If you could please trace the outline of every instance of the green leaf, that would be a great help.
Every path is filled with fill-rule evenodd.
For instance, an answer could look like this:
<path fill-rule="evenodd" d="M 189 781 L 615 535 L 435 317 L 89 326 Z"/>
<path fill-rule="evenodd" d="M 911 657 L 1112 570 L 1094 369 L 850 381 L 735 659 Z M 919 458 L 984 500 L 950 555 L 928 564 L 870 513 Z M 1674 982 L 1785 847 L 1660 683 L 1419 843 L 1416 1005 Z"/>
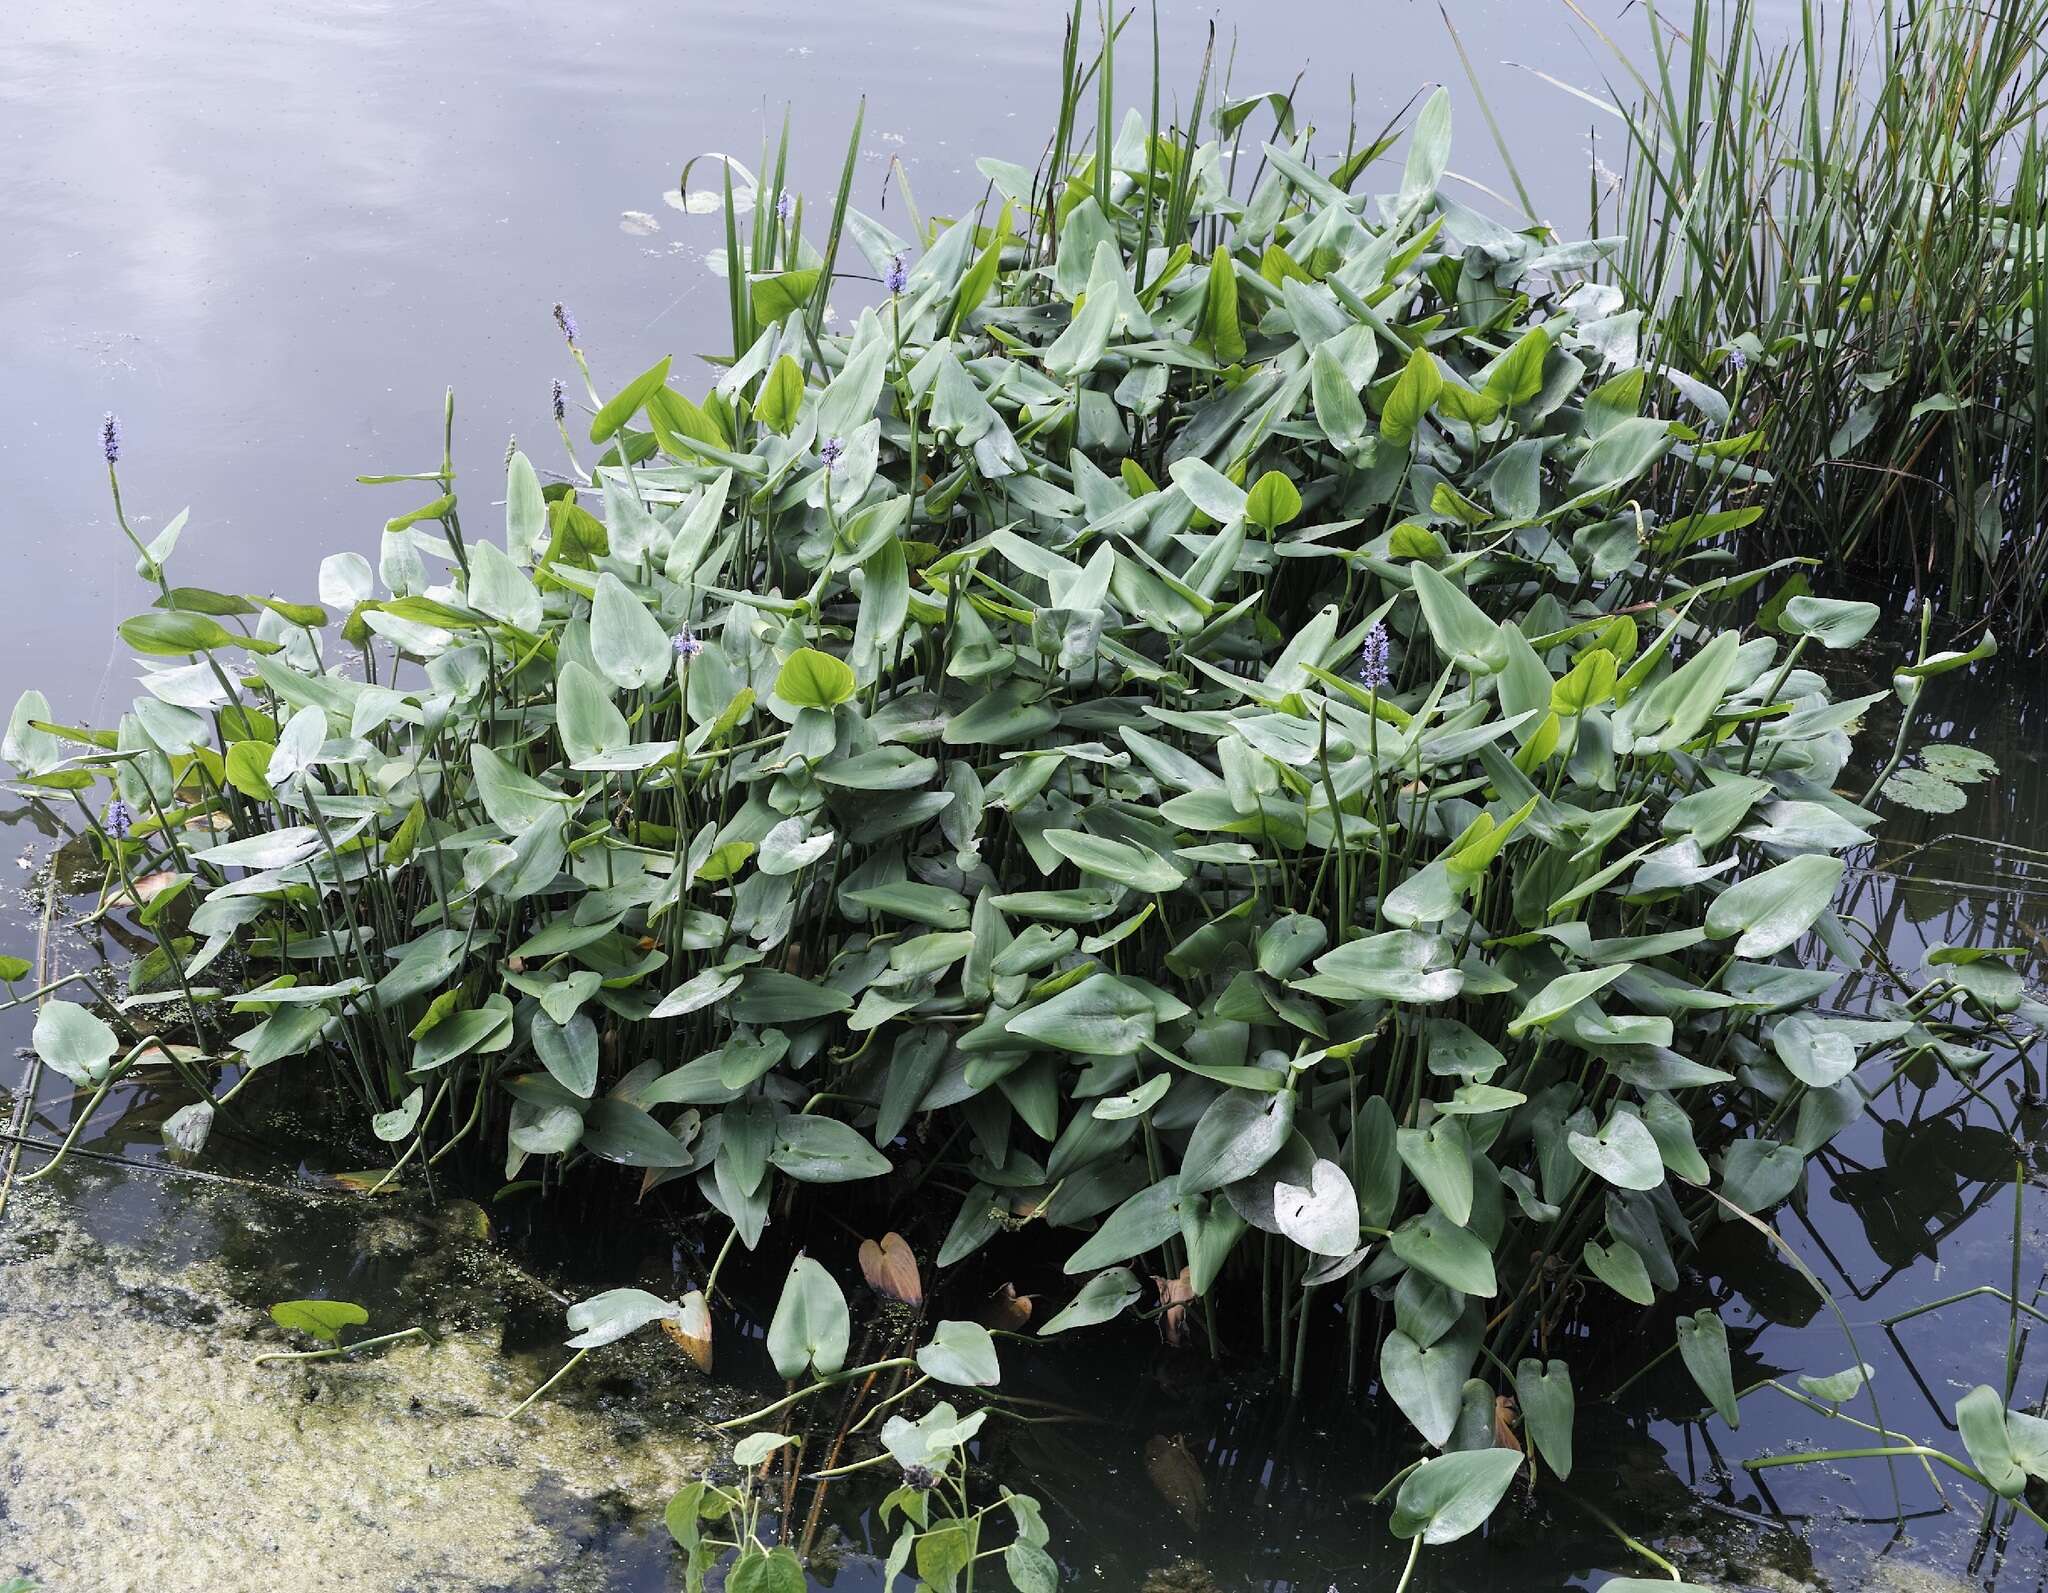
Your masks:
<path fill-rule="evenodd" d="M 230 631 L 208 616 L 176 611 L 155 611 L 122 621 L 117 628 L 122 639 L 136 651 L 153 656 L 180 656 L 236 647 L 263 654 L 279 652 L 283 645 Z"/>
<path fill-rule="evenodd" d="M 1388 1244 L 1399 1259 L 1454 1291 L 1484 1299 L 1492 1299 L 1499 1293 L 1492 1253 L 1488 1245 L 1466 1229 L 1450 1222 L 1443 1212 L 1433 1208 L 1394 1229 Z"/>
<path fill-rule="evenodd" d="M 1331 1257 L 1348 1256 L 1359 1248 L 1361 1238 L 1358 1196 L 1341 1166 L 1325 1157 L 1316 1159 L 1305 1183 L 1276 1179 L 1272 1193 L 1274 1220 L 1281 1234 L 1311 1253 Z"/>
<path fill-rule="evenodd" d="M 106 1079 L 119 1042 L 113 1030 L 89 1010 L 72 1002 L 50 998 L 38 1010 L 31 1037 L 32 1046 L 43 1062 L 80 1087 L 95 1087 Z"/>
<path fill-rule="evenodd" d="M 576 1097 L 587 1099 L 594 1093 L 599 1063 L 598 1037 L 595 1025 L 587 1014 L 578 1011 L 566 1024 L 557 1024 L 545 1011 L 534 1013 L 531 1029 L 533 1046 L 536 1054 L 555 1080 Z"/>
<path fill-rule="evenodd" d="M 1797 1148 L 1759 1137 L 1736 1140 L 1724 1154 L 1722 1166 L 1722 1194 L 1746 1212 L 1755 1213 L 1770 1209 L 1788 1196 L 1801 1180 L 1805 1158 Z"/>
<path fill-rule="evenodd" d="M 647 1168 L 688 1167 L 694 1159 L 689 1147 L 645 1111 L 623 1100 L 600 1098 L 592 1102 L 586 1113 L 582 1145 L 598 1157 L 624 1165 Z"/>
<path fill-rule="evenodd" d="M 1047 1047 L 1086 1056 L 1125 1056 L 1137 1051 L 1153 1037 L 1162 999 L 1171 1003 L 1170 1010 L 1187 1010 L 1138 982 L 1106 973 L 1096 973 L 1044 1002 L 1009 1017 L 1004 1025 L 1009 1033 Z"/>
<path fill-rule="evenodd" d="M 793 312 L 801 310 L 808 304 L 822 275 L 820 268 L 810 267 L 775 274 L 755 275 L 748 279 L 749 301 L 755 323 L 764 327 L 780 321 Z"/>
<path fill-rule="evenodd" d="M 1411 566 L 1415 593 L 1432 636 L 1443 655 L 1471 674 L 1493 674 L 1506 667 L 1509 646 L 1500 626 L 1492 620 L 1459 588 L 1427 564 L 1418 562 Z"/>
<path fill-rule="evenodd" d="M 1469 1331 L 1453 1332 L 1424 1346 L 1408 1332 L 1397 1328 L 1382 1341 L 1379 1360 L 1382 1383 L 1405 1417 L 1428 1442 L 1439 1447 L 1448 1442 L 1457 1423 L 1463 1385 L 1478 1354 L 1476 1335 Z"/>
<path fill-rule="evenodd" d="M 1654 1303 L 1655 1293 L 1643 1261 L 1639 1254 L 1625 1242 L 1617 1240 L 1610 1246 L 1603 1246 L 1594 1240 L 1587 1240 L 1582 1253 L 1584 1263 L 1603 1283 L 1633 1303 L 1646 1306 Z"/>
<path fill-rule="evenodd" d="M 1212 254 L 1196 331 L 1196 344 L 1224 364 L 1233 364 L 1245 358 L 1247 350 L 1239 319 L 1239 290 L 1235 269 L 1227 250 L 1220 243 Z"/>
<path fill-rule="evenodd" d="M 1002 254 L 1012 235 L 1014 204 L 1006 198 L 988 244 L 961 280 L 947 330 L 957 337 L 965 320 L 985 301 L 997 282 Z"/>
<path fill-rule="evenodd" d="M 1153 1250 L 1180 1233 L 1180 1194 L 1176 1178 L 1170 1176 L 1127 1198 L 1062 1266 L 1068 1276 L 1093 1271 Z"/>
<path fill-rule="evenodd" d="M 1879 607 L 1873 603 L 1818 598 L 1810 596 L 1794 596 L 1786 602 L 1778 627 L 1787 635 L 1815 637 L 1828 649 L 1837 650 L 1853 646 L 1865 638 L 1880 617 Z"/>
<path fill-rule="evenodd" d="M 1623 963 L 1559 976 L 1551 980 L 1531 997 L 1507 1027 L 1508 1035 L 1518 1035 L 1533 1027 L 1546 1027 L 1568 1014 L 1600 990 L 1630 970 L 1631 964 Z"/>
<path fill-rule="evenodd" d="M 1575 1158 L 1605 1181 L 1624 1189 L 1647 1191 L 1662 1187 L 1665 1169 L 1655 1138 L 1640 1118 L 1616 1106 L 1597 1135 L 1591 1136 L 1574 1131 L 1567 1135 L 1568 1147 Z"/>
<path fill-rule="evenodd" d="M 920 1370 L 933 1379 L 956 1386 L 969 1387 L 995 1386 L 1000 1376 L 996 1349 L 987 1329 L 977 1323 L 957 1320 L 946 1320 L 939 1323 L 932 1340 L 916 1351 L 915 1359 Z"/>
<path fill-rule="evenodd" d="M 1801 1389 L 1817 1400 L 1839 1406 L 1855 1396 L 1874 1375 L 1874 1369 L 1865 1363 L 1859 1363 L 1840 1372 L 1821 1377 L 1800 1375 L 1797 1379 Z"/>
<path fill-rule="evenodd" d="M 1348 942 L 1316 959 L 1317 978 L 1296 983 L 1295 988 L 1338 999 L 1355 1000 L 1368 999 L 1429 1004 L 1453 999 L 1463 987 L 1464 976 L 1458 965 L 1454 946 L 1448 937 L 1398 929 Z"/>
<path fill-rule="evenodd" d="M 1419 1536 L 1425 1544 L 1438 1545 L 1460 1539 L 1484 1524 L 1504 1496 L 1521 1463 L 1521 1455 L 1512 1449 L 1492 1448 L 1442 1455 L 1426 1461 L 1401 1484 L 1389 1526 L 1396 1536 L 1406 1539 Z"/>
<path fill-rule="evenodd" d="M 830 709 L 853 698 L 857 685 L 855 673 L 845 662 L 831 655 L 809 647 L 798 649 L 784 664 L 775 679 L 774 695 L 792 706 Z"/>
<path fill-rule="evenodd" d="M 779 1376 L 790 1381 L 812 1372 L 819 1376 L 830 1376 L 844 1367 L 850 1336 L 850 1314 L 840 1286 L 817 1261 L 801 1255 L 792 1264 L 767 1333 L 766 1344 Z"/>
<path fill-rule="evenodd" d="M 1434 358 L 1427 350 L 1417 347 L 1389 392 L 1381 418 L 1379 432 L 1382 439 L 1396 446 L 1405 446 L 1412 440 L 1422 419 L 1435 404 L 1443 389 L 1443 378 Z"/>
<path fill-rule="evenodd" d="M 805 389 L 802 373 L 795 360 L 786 354 L 779 357 L 763 382 L 755 406 L 755 416 L 780 436 L 788 436 L 796 423 Z"/>
<path fill-rule="evenodd" d="M 344 1301 L 316 1299 L 283 1301 L 271 1306 L 269 1314 L 281 1328 L 305 1333 L 324 1343 L 337 1344 L 342 1328 L 365 1324 L 370 1314 L 360 1305 Z"/>
<path fill-rule="evenodd" d="M 1400 206 L 1405 211 L 1419 211 L 1434 195 L 1447 169 L 1451 143 L 1452 121 L 1450 96 L 1445 88 L 1437 87 L 1425 103 L 1412 131 L 1399 197 Z"/>
<path fill-rule="evenodd" d="M 1739 1428 L 1739 1409 L 1736 1398 L 1726 1328 L 1717 1313 L 1710 1308 L 1703 1308 L 1689 1317 L 1681 1316 L 1676 1321 L 1677 1344 L 1683 1362 L 1702 1392 L 1731 1429 Z"/>
<path fill-rule="evenodd" d="M 1967 804 L 1967 794 L 1959 787 L 1929 769 L 1900 768 L 1887 777 L 1882 789 L 1887 798 L 1918 811 L 1938 814 L 1958 811 Z"/>
<path fill-rule="evenodd" d="M 1474 1190 L 1470 1143 L 1457 1117 L 1441 1119 L 1427 1129 L 1399 1129 L 1396 1136 L 1397 1153 L 1427 1193 L 1437 1210 L 1455 1227 L 1464 1229 L 1471 1217 Z"/>
<path fill-rule="evenodd" d="M 749 1468 L 759 1465 L 781 1449 L 797 1441 L 794 1435 L 771 1432 L 759 1432 L 746 1435 L 734 1444 L 733 1459 L 736 1465 Z"/>
<path fill-rule="evenodd" d="M 795 1551 L 787 1545 L 764 1551 L 750 1544 L 729 1574 L 725 1585 L 727 1593 L 804 1593 L 809 1584 Z"/>
<path fill-rule="evenodd" d="M 666 383 L 672 356 L 666 356 L 628 383 L 618 394 L 602 405 L 592 421 L 589 434 L 591 443 L 605 442 L 616 434 L 646 402 L 650 394 Z"/>
<path fill-rule="evenodd" d="M 892 1164 L 853 1127 L 835 1118 L 805 1114 L 791 1114 L 779 1119 L 768 1160 L 789 1176 L 804 1183 L 838 1183 L 883 1176 L 892 1170 Z"/>
<path fill-rule="evenodd" d="M 1289 478 L 1277 470 L 1269 470 L 1260 477 L 1248 494 L 1244 512 L 1249 521 L 1270 531 L 1293 521 L 1301 512 L 1302 500 L 1299 492 Z"/>
<path fill-rule="evenodd" d="M 1546 1362 L 1532 1357 L 1520 1360 L 1513 1383 L 1526 1428 L 1541 1455 L 1561 1480 L 1569 1478 L 1573 1464 L 1572 1442 L 1575 1413 L 1575 1399 L 1568 1363 L 1555 1359 Z"/>
<path fill-rule="evenodd" d="M 1142 1285 L 1130 1268 L 1118 1266 L 1100 1272 L 1086 1283 L 1071 1302 L 1038 1330 L 1041 1337 L 1109 1321 L 1142 1297 Z"/>
<path fill-rule="evenodd" d="M 1295 1106 L 1292 1092 L 1283 1090 L 1267 1095 L 1228 1089 L 1211 1102 L 1197 1122 L 1181 1164 L 1178 1187 L 1183 1196 L 1218 1188 L 1251 1176 L 1276 1155 L 1292 1131 Z"/>
<path fill-rule="evenodd" d="M 2018 1498 L 2025 1490 L 2027 1474 L 2016 1455 L 2007 1423 L 2007 1411 L 1997 1390 L 1987 1385 L 1977 1385 L 1959 1401 L 1955 1413 L 1957 1425 L 1970 1458 L 1994 1492 L 2002 1498 Z"/>
<path fill-rule="evenodd" d="M 1046 843 L 1083 871 L 1149 894 L 1175 890 L 1186 882 L 1186 876 L 1176 865 L 1144 845 L 1095 836 L 1079 830 L 1051 829 L 1043 832 Z"/>
<path fill-rule="evenodd" d="M 675 661 L 671 637 L 637 596 L 609 571 L 598 577 L 590 620 L 590 650 L 598 669 L 613 686 L 623 690 L 638 690 L 667 682 Z"/>

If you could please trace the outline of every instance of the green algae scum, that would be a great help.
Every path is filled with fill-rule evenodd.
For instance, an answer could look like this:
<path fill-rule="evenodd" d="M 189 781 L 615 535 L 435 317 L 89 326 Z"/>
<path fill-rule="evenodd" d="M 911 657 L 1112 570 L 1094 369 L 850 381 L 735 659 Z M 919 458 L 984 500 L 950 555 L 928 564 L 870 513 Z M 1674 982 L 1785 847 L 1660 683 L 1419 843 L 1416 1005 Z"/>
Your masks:
<path fill-rule="evenodd" d="M 2035 1588 L 2048 1573 L 2043 1120 L 2038 681 L 1970 580 L 1845 567 L 1779 511 L 1868 439 L 1838 435 L 1822 462 L 1795 411 L 1849 346 L 1676 297 L 1665 228 L 1701 219 L 1676 130 L 1628 124 L 1665 197 L 1632 196 L 1624 235 L 1578 240 L 1456 172 L 1451 91 L 1319 128 L 1294 93 L 1245 93 L 1213 46 L 1174 91 L 1159 19 L 1075 5 L 1042 147 L 981 158 L 969 188 L 868 180 L 865 105 L 831 187 L 806 193 L 787 122 L 758 157 L 683 162 L 672 209 L 699 225 L 727 346 L 702 362 L 647 346 L 603 306 L 536 308 L 558 341 L 543 416 L 478 470 L 452 390 L 427 447 L 356 475 L 381 524 L 370 551 L 327 551 L 312 595 L 257 592 L 206 552 L 206 521 L 144 503 L 176 469 L 109 410 L 91 430 L 128 606 L 99 694 L 56 669 L 23 684 L 4 727 L 22 884 L 0 951 L 15 1052 L 0 1157 L 0 1593 L 82 1588 L 1200 1590 Z M 2003 17 L 1930 16 L 1990 158 L 2016 136 L 2027 0 Z M 2038 411 L 2028 246 L 2000 259 L 1997 313 L 1954 321 L 1983 405 Z M 1702 43 L 1674 58 L 1657 35 L 1664 103 L 1694 103 L 1733 68 Z M 1990 192 L 1996 253 L 2037 214 Z"/>

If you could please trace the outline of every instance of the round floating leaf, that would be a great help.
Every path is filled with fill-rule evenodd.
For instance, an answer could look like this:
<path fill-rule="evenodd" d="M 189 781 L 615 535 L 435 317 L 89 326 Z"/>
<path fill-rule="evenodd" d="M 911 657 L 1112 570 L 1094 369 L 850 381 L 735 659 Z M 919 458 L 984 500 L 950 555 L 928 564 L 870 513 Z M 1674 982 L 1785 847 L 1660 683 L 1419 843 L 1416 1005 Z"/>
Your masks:
<path fill-rule="evenodd" d="M 1978 783 L 1998 772 L 1998 765 L 1990 755 L 1976 749 L 1945 744 L 1932 744 L 1919 749 L 1920 760 L 1927 770 L 1945 780 L 1960 784 Z"/>
<path fill-rule="evenodd" d="M 270 1308 L 270 1316 L 280 1327 L 305 1333 L 325 1343 L 336 1343 L 343 1328 L 367 1323 L 370 1315 L 362 1306 L 345 1301 L 311 1299 L 280 1302 Z"/>
<path fill-rule="evenodd" d="M 1929 770 L 1902 768 L 1887 777 L 1883 787 L 1885 797 L 1921 812 L 1940 814 L 1958 811 L 1968 803 L 1966 793 L 1957 785 Z"/>

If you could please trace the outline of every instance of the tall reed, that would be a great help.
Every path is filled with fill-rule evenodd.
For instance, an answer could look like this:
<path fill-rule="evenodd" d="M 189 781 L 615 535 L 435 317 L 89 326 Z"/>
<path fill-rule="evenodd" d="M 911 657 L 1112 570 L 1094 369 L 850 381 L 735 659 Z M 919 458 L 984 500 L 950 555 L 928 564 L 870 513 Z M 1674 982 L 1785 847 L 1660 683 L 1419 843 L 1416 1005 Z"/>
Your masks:
<path fill-rule="evenodd" d="M 1856 560 L 1904 585 L 1948 592 L 1953 612 L 2001 610 L 2012 628 L 2035 628 L 2047 612 L 2043 437 L 2048 382 L 2039 309 L 2047 276 L 2048 187 L 2040 115 L 2048 72 L 2048 0 L 1838 5 L 1802 0 L 1792 41 L 1749 0 L 1696 0 L 1680 27 L 1650 0 L 1650 50 L 1640 69 L 1616 46 L 1627 86 L 1617 98 L 1629 150 L 1620 184 L 1594 185 L 1593 218 L 1626 238 L 1612 268 L 1620 287 L 1655 311 L 1647 327 L 1654 361 L 1681 372 L 1710 372 L 1733 401 L 1739 426 L 1761 427 L 1773 479 L 1759 485 L 1769 550 Z"/>

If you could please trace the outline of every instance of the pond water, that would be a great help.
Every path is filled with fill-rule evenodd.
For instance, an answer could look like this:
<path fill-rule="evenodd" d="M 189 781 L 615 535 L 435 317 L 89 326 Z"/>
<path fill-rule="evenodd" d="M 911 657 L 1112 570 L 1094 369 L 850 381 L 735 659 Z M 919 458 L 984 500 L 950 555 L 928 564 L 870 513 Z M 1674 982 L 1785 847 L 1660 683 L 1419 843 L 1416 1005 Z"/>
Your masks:
<path fill-rule="evenodd" d="M 666 202 L 689 154 L 727 148 L 747 161 L 790 104 L 795 187 L 829 195 L 858 97 L 868 96 L 855 202 L 876 208 L 899 160 L 928 214 L 976 201 L 976 154 L 1031 160 L 1053 99 L 1064 6 L 959 7 L 930 0 L 664 8 L 331 0 L 282 8 L 235 0 L 17 0 L 0 24 L 0 221 L 17 244 L 0 289 L 13 360 L 0 411 L 16 577 L 0 587 L 0 698 L 40 685 L 64 718 L 89 721 L 129 690 L 112 624 L 142 605 L 107 509 L 93 438 L 103 409 L 124 417 L 124 489 L 148 528 L 192 504 L 180 575 L 194 584 L 303 595 L 324 552 L 370 548 L 395 502 L 351 477 L 432 462 L 444 385 L 457 389 L 459 466 L 489 482 L 509 434 L 545 438 L 548 381 L 570 373 L 547 306 L 568 300 L 603 375 L 723 345 L 724 287 L 702 267 L 720 224 Z M 310 1132 L 282 1141 L 224 1124 L 199 1172 L 164 1167 L 156 1129 L 181 1099 L 132 1090 L 96 1118 L 72 1167 L 0 1211 L 0 1575 L 41 1572 L 50 1587 L 199 1586 L 296 1585 L 305 1566 L 336 1588 L 679 1587 L 657 1516 L 663 1492 L 705 1452 L 705 1421 L 773 1380 L 745 1317 L 720 1317 L 720 1393 L 657 1351 L 619 1351 L 518 1428 L 486 1422 L 560 1362 L 560 1298 L 632 1281 L 673 1293 L 700 1271 L 695 1232 L 601 1202 L 478 1210 L 444 1191 L 366 1206 L 322 1177 L 352 1164 Z M 1403 1437 L 1342 1401 L 1340 1367 L 1320 1365 L 1299 1403 L 1236 1364 L 1164 1349 L 1144 1330 L 1006 1358 L 1006 1381 L 1065 1419 L 1016 1428 L 984 1456 L 990 1476 L 1041 1496 L 1074 1586 L 1176 1588 L 1307 1593 L 1389 1587 L 1401 1563 L 1368 1496 L 1408 1457 Z M 1746 1473 L 1742 1458 L 1847 1443 L 1849 1432 L 1768 1392 L 1747 1399 L 1739 1433 L 1709 1421 L 1675 1360 L 1599 1405 L 1641 1358 L 1585 1362 L 1578 1471 L 1502 1512 L 1488 1536 L 1424 1556 L 1416 1587 L 1549 1589 L 1647 1573 L 1603 1515 L 1709 1583 L 1756 1587 L 2038 1588 L 2048 1571 L 2038 1534 L 2004 1537 L 1965 1484 L 1942 1505 L 1920 1471 L 1873 1462 Z M 1725 1228 L 1701 1259 L 1702 1284 L 1753 1377 L 1874 1363 L 1888 1423 L 1952 1449 L 1955 1398 L 1999 1373 L 2008 1314 L 1984 1297 L 1885 1330 L 1881 1318 L 1942 1295 L 2011 1280 L 2017 1202 L 2023 1298 L 2041 1289 L 2047 1212 L 2039 1151 L 2019 1184 L 1994 1111 L 2041 1135 L 2041 1061 L 2001 1051 L 1979 1074 L 1980 1101 L 1938 1081 L 1904 1080 L 1820 1157 L 1778 1226 L 1842 1306 L 1858 1350 L 1802 1277 L 1746 1229 Z M 1937 682 L 1933 734 L 1992 753 L 2005 771 L 1938 820 L 1899 814 L 1847 895 L 1905 971 L 1934 943 L 2023 946 L 2030 979 L 2048 963 L 2048 859 L 2025 851 L 2048 804 L 2038 753 L 2048 696 L 2022 663 Z M 1448 81 L 1459 99 L 1458 171 L 1500 192 L 1510 186 L 1436 6 L 1412 3 L 1166 4 L 1159 6 L 1168 84 L 1189 84 L 1210 21 L 1245 93 L 1304 79 L 1303 102 L 1325 126 L 1342 126 L 1351 83 L 1364 128 L 1394 118 L 1420 83 Z M 1559 5 L 1457 0 L 1448 8 L 1540 211 L 1580 231 L 1593 133 L 1612 166 L 1617 128 L 1525 67 L 1598 92 L 1613 63 Z M 429 1322 L 445 1341 L 313 1370 L 246 1367 L 274 1337 L 260 1308 L 310 1293 L 359 1299 L 382 1329 Z M 0 950 L 35 954 L 59 832 L 37 813 L 4 812 L 17 883 Z M 22 1091 L 27 1014 L 4 1014 L 3 1126 L 29 1142 L 61 1137 L 77 1104 L 67 1090 Z M 829 1497 L 818 1541 L 844 1549 L 828 1586 L 875 1588 L 873 1494 L 848 1486 Z M 59 914 L 48 951 L 58 971 L 99 955 Z M 765 1310 L 777 1280 L 740 1267 L 729 1280 L 743 1309 Z M 166 1459 L 160 1472 L 85 1462 L 99 1442 Z M 1595 19 L 1634 44 L 1642 14 L 1608 0 Z M 219 1479 L 268 1458 L 270 1486 L 252 1491 Z M 2028 1356 L 2014 1405 L 2041 1398 L 2040 1355 Z M 1859 970 L 1839 998 L 1851 1010 L 1879 994 Z"/>

